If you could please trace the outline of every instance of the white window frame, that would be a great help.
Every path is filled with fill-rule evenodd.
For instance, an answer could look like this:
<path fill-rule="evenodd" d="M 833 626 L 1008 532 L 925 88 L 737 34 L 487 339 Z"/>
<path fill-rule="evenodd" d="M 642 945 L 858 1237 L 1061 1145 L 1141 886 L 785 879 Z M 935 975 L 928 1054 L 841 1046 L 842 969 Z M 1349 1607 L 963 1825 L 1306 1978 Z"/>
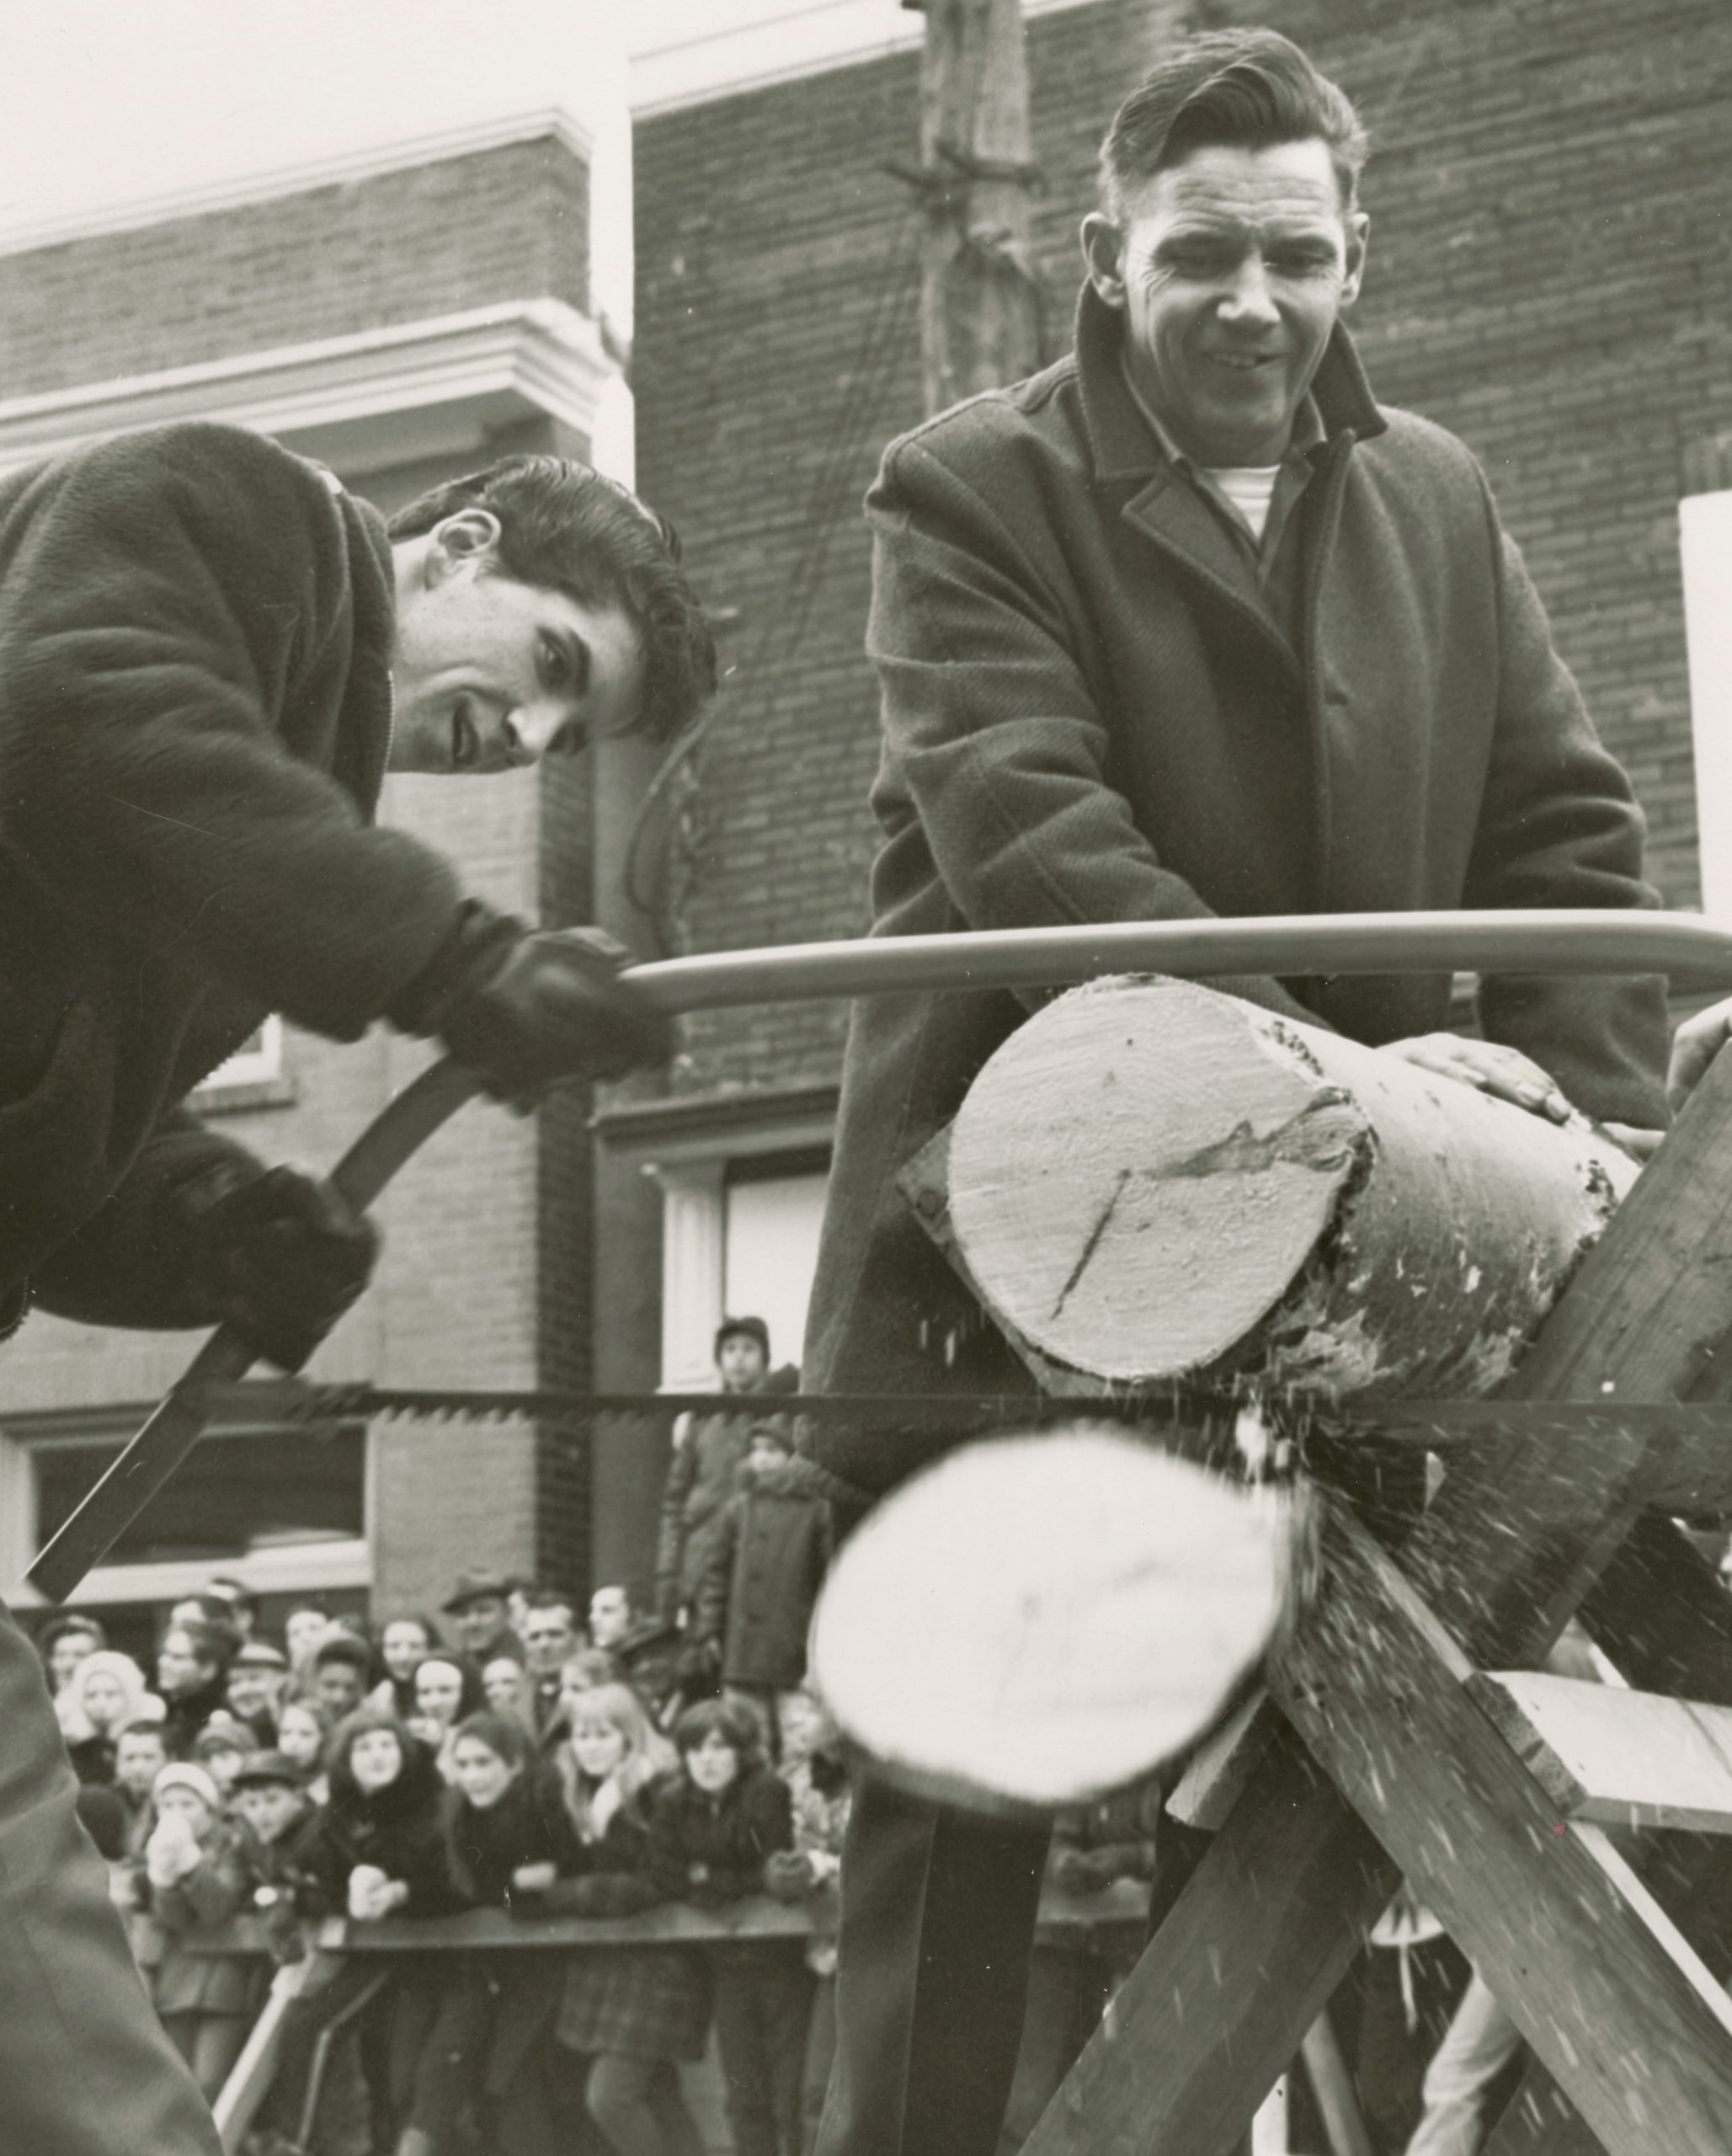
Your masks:
<path fill-rule="evenodd" d="M 217 1091 L 271 1083 L 282 1077 L 283 1021 L 274 1015 L 267 1017 L 259 1030 L 259 1047 L 239 1049 L 200 1082 L 200 1092 Z"/>

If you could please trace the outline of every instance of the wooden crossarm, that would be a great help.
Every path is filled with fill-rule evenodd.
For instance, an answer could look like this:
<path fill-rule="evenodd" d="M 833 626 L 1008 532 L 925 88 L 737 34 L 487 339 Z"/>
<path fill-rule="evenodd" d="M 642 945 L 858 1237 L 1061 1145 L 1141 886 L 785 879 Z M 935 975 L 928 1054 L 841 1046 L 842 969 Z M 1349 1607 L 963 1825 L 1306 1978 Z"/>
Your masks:
<path fill-rule="evenodd" d="M 1330 1522 L 1330 1582 L 1316 1621 L 1272 1676 L 1272 1689 L 1314 1753 L 1397 1860 L 1420 1898 L 1436 1912 L 1613 2156 L 1721 2156 L 1732 2144 L 1732 2000 L 1599 1828 L 1559 1817 L 1557 1804 L 1475 1698 L 1473 1668 L 1392 1561 L 1344 1513 Z"/>
<path fill-rule="evenodd" d="M 1523 1760 L 1564 1817 L 1613 1827 L 1662 1827 L 1720 1834 L 1732 1833 L 1732 1710 L 1530 1672 L 1470 1675 L 1467 1690 Z"/>

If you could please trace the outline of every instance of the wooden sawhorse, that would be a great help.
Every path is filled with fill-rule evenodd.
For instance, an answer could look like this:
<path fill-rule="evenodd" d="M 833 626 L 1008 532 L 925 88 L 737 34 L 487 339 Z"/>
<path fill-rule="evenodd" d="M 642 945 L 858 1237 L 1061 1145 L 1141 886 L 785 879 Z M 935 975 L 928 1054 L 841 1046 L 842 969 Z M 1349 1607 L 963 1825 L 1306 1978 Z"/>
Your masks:
<path fill-rule="evenodd" d="M 1732 1742 L 1719 1764 L 1714 1715 L 1692 1716 L 1676 1701 L 1732 1708 L 1732 1599 L 1670 1514 L 1732 1509 L 1732 1410 L 1723 1430 L 1655 1408 L 1732 1401 L 1732 1052 L 1721 1057 L 1569 1288 L 1504 1396 L 1527 1405 L 1527 1427 L 1487 1425 L 1449 1454 L 1443 1488 L 1396 1559 L 1343 1506 L 1330 1502 L 1324 1588 L 1234 1756 L 1240 1793 L 1104 2023 L 1026 2145 L 1026 2156 L 1229 2156 L 1404 1874 L 1472 1959 L 1542 2063 L 1487 2143 L 1486 2156 L 1719 2156 L 1732 2153 L 1732 2005 L 1719 1983 L 1732 1968 L 1732 1861 L 1710 1833 L 1661 1833 L 1628 1862 L 1597 1820 L 1732 1828 Z M 1639 1694 L 1528 1680 L 1506 1689 L 1480 1672 L 1531 1670 L 1576 1613 Z"/>

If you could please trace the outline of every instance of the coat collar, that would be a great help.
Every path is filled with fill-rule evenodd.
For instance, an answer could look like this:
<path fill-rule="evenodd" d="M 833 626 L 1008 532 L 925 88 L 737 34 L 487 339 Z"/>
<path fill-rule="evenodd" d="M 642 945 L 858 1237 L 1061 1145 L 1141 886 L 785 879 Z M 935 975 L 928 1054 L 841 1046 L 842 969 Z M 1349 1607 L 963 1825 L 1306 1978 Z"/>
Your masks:
<path fill-rule="evenodd" d="M 1103 480 L 1148 476 L 1168 462 L 1124 380 L 1121 359 L 1122 340 L 1121 319 L 1084 281 L 1077 309 L 1074 350 L 1079 385 L 1095 476 Z M 1364 440 L 1386 430 L 1387 424 L 1372 395 L 1357 352 L 1345 326 L 1336 323 L 1310 390 L 1330 442 L 1345 432 Z"/>

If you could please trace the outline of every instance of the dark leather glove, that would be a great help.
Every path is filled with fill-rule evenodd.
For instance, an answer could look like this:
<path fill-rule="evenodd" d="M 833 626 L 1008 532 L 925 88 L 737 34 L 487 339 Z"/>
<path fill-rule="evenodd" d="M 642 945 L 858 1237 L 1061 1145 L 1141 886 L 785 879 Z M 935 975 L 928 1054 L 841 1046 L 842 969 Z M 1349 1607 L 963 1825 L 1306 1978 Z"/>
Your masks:
<path fill-rule="evenodd" d="M 521 1109 L 530 1107 L 549 1087 L 565 1081 L 617 1079 L 635 1068 L 663 1063 L 673 1052 L 675 1033 L 669 1018 L 620 975 L 632 955 L 612 938 L 593 928 L 537 932 L 471 901 L 456 932 L 428 974 L 389 1012 L 393 1021 L 412 1032 L 438 1034 L 456 1059 L 481 1078 L 489 1094 Z"/>
<path fill-rule="evenodd" d="M 365 1288 L 374 1267 L 380 1241 L 377 1229 L 327 1183 L 280 1166 L 242 1182 L 226 1176 L 181 1193 L 185 1283 L 188 1300 L 240 1330 L 264 1356 L 285 1371 L 296 1371 Z"/>

